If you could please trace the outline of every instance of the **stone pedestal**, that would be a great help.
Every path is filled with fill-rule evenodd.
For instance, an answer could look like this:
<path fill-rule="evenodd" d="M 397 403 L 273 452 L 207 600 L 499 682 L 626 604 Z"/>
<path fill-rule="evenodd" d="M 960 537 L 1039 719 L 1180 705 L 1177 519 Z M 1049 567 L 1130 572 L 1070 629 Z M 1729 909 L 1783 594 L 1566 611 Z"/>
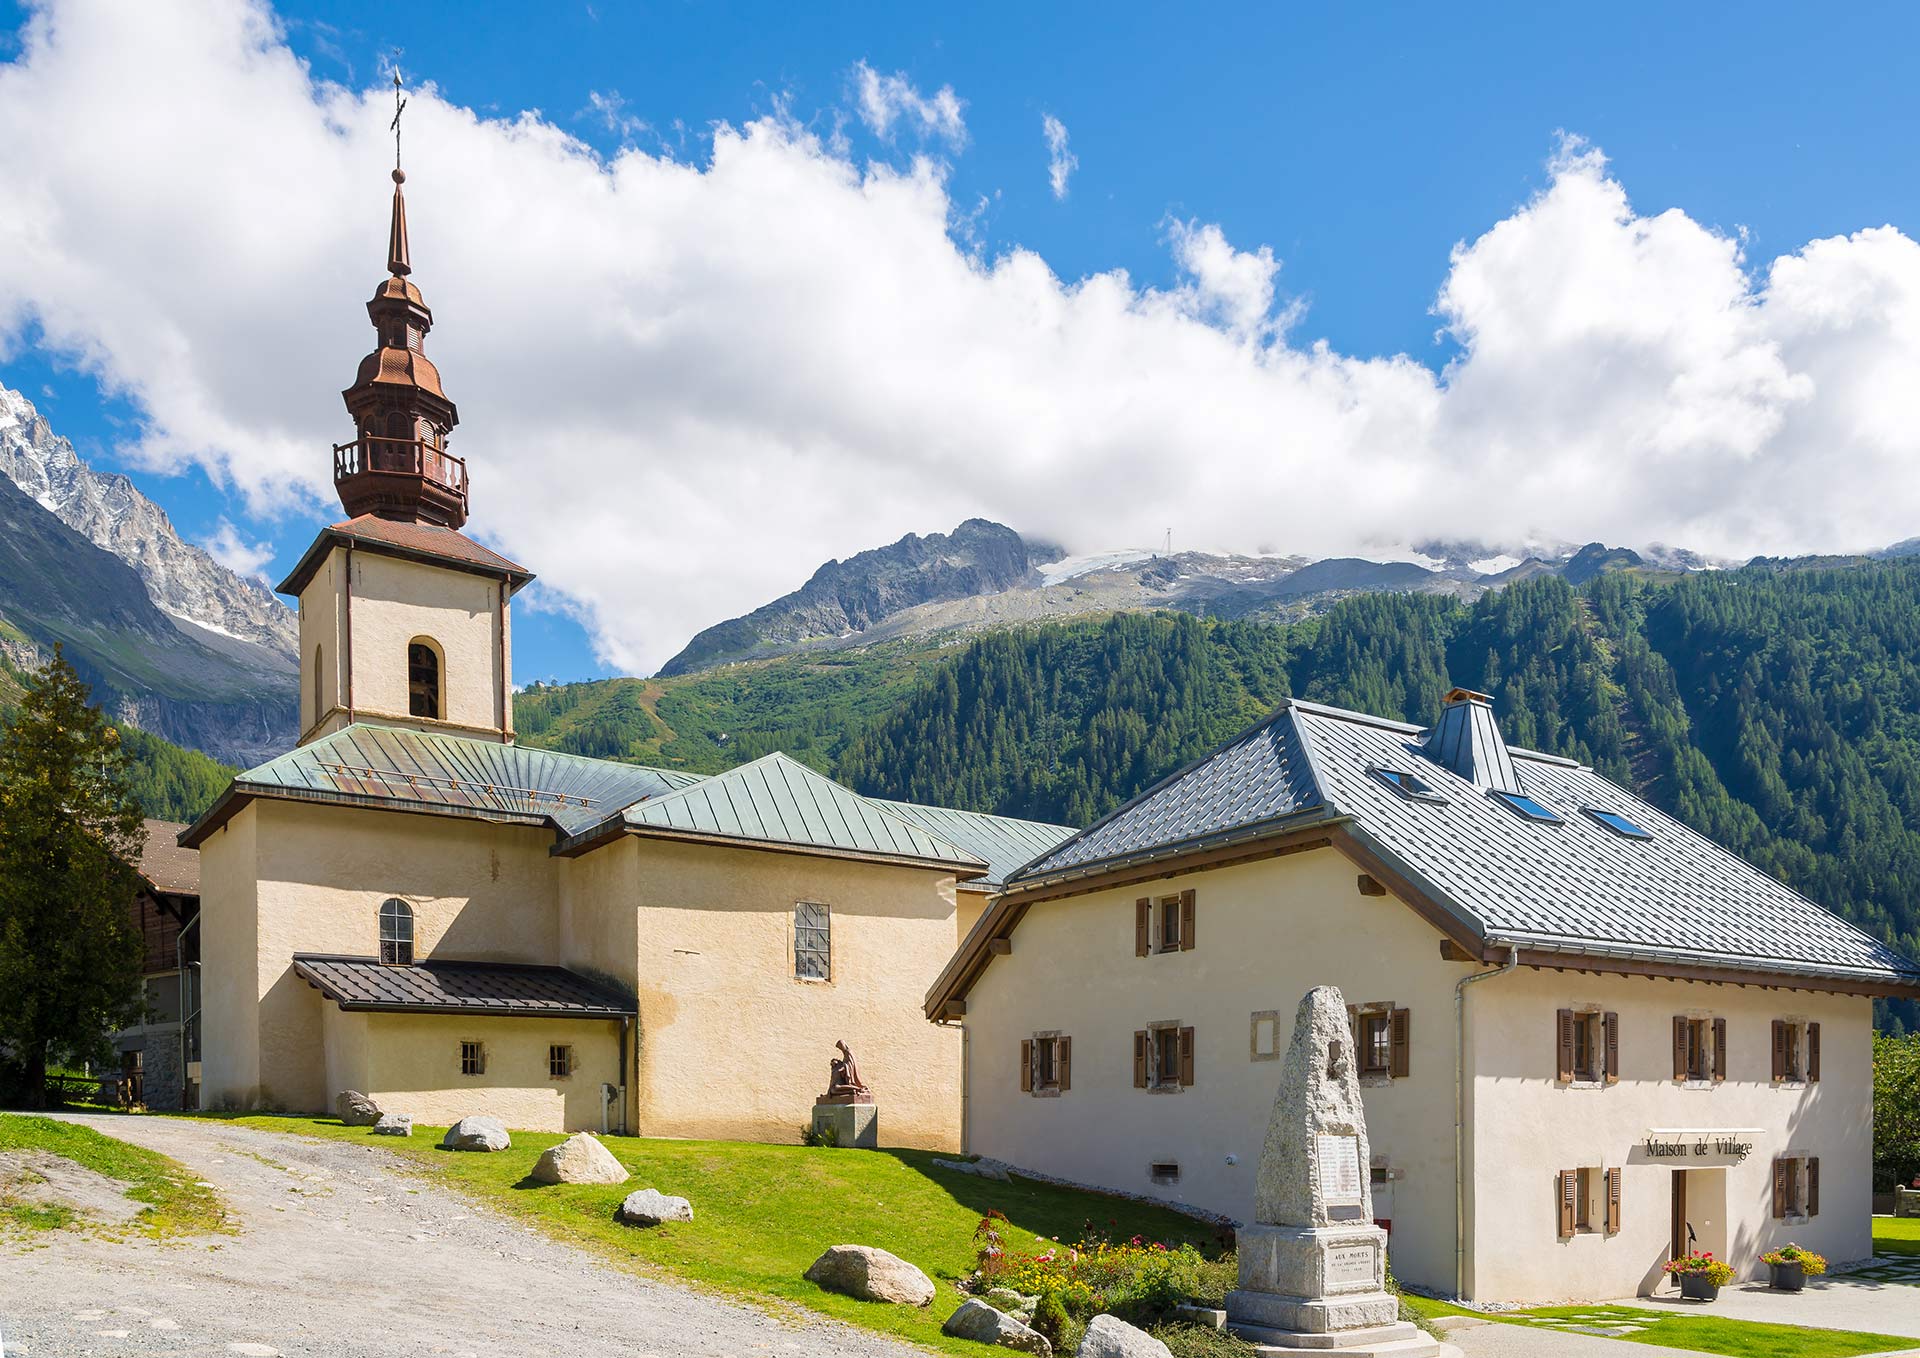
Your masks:
<path fill-rule="evenodd" d="M 1415 1355 L 1442 1351 L 1417 1327 L 1398 1319 L 1398 1300 L 1384 1289 L 1386 1232 L 1369 1225 L 1298 1227 L 1255 1224 L 1238 1231 L 1240 1287 L 1226 1295 L 1229 1329 L 1268 1351 L 1319 1351 L 1351 1355 L 1373 1352 Z"/>
<path fill-rule="evenodd" d="M 846 1148 L 877 1149 L 877 1107 L 874 1103 L 820 1102 L 813 1107 L 811 1125 L 816 1134 L 823 1134 L 830 1128 L 834 1145 Z"/>

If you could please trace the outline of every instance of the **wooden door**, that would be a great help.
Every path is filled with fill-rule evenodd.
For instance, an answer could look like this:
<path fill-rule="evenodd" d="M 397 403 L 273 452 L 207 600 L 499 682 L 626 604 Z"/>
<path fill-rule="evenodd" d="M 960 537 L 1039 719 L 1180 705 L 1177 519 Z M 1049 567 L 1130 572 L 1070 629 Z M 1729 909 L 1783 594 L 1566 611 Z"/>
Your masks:
<path fill-rule="evenodd" d="M 1686 1200 L 1686 1170 L 1673 1170 L 1672 1174 L 1670 1258 L 1679 1258 L 1689 1251 Z"/>

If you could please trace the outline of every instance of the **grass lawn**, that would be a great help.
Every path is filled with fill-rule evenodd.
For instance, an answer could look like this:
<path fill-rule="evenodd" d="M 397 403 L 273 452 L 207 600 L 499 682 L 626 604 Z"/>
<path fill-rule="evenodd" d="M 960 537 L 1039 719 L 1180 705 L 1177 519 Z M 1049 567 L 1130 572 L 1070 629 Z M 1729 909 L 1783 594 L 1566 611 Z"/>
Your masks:
<path fill-rule="evenodd" d="M 1920 1218 L 1901 1218 L 1886 1216 L 1874 1216 L 1873 1220 L 1873 1245 L 1875 1254 L 1895 1254 L 1920 1255 Z"/>
<path fill-rule="evenodd" d="M 1804 1328 L 1738 1320 L 1706 1314 L 1677 1315 L 1670 1312 L 1602 1305 L 1534 1308 L 1522 1311 L 1499 1313 L 1475 1312 L 1411 1294 L 1404 1302 L 1425 1319 L 1445 1315 L 1479 1315 L 1488 1320 L 1540 1329 L 1558 1328 L 1547 1323 L 1556 1321 L 1599 1326 L 1632 1325 L 1644 1327 L 1634 1333 L 1614 1337 L 1634 1343 L 1730 1355 L 1734 1358 L 1848 1358 L 1916 1347 L 1912 1338 L 1861 1332 Z"/>
<path fill-rule="evenodd" d="M 132 1185 L 125 1196 L 147 1207 L 125 1224 L 93 1223 L 68 1207 L 0 1201 L 0 1225 L 37 1230 L 80 1228 L 133 1232 L 164 1239 L 229 1230 L 216 1194 L 200 1186 L 186 1168 L 166 1156 L 110 1138 L 86 1127 L 35 1116 L 0 1114 L 0 1151 L 37 1150 L 52 1153 L 112 1179 Z"/>
<path fill-rule="evenodd" d="M 676 1277 L 747 1299 L 798 1306 L 945 1351 L 979 1355 L 981 1346 L 941 1335 L 940 1326 L 963 1299 L 954 1284 L 975 1267 L 973 1232 L 989 1208 L 1007 1216 L 1002 1233 L 1009 1252 L 1037 1252 L 1043 1238 L 1072 1243 L 1089 1227 L 1116 1239 L 1139 1235 L 1173 1244 L 1190 1241 L 1212 1257 L 1222 1248 L 1210 1226 L 1161 1208 L 1019 1179 L 1005 1184 L 931 1168 L 932 1153 L 608 1137 L 603 1142 L 633 1175 L 624 1186 L 539 1185 L 526 1178 L 540 1152 L 564 1138 L 558 1135 L 515 1132 L 510 1150 L 490 1154 L 441 1151 L 437 1145 L 444 1128 L 416 1126 L 412 1139 L 378 1138 L 326 1118 L 251 1116 L 235 1119 L 243 1125 L 374 1144 L 400 1152 L 494 1207 L 637 1270 Z M 936 1299 L 925 1309 L 863 1302 L 822 1290 L 801 1276 L 826 1247 L 845 1242 L 886 1249 L 920 1267 L 937 1285 Z M 648 1187 L 691 1200 L 695 1222 L 637 1230 L 617 1223 L 613 1213 L 626 1193 Z"/>

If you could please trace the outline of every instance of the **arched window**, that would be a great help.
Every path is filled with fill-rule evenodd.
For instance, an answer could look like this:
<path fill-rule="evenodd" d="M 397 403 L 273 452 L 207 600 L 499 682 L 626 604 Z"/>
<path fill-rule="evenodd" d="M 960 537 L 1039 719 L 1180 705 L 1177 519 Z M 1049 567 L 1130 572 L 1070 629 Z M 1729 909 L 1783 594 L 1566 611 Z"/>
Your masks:
<path fill-rule="evenodd" d="M 317 644 L 314 650 L 312 663 L 313 683 L 312 716 L 310 725 L 317 725 L 323 713 L 323 647 Z"/>
<path fill-rule="evenodd" d="M 420 638 L 409 644 L 407 653 L 408 667 L 409 711 L 412 716 L 439 720 L 442 712 L 442 677 L 439 651 L 430 643 Z"/>
<path fill-rule="evenodd" d="M 405 901 L 391 897 L 381 905 L 379 917 L 380 945 L 380 960 L 384 965 L 407 966 L 413 965 L 414 949 L 414 916 L 411 908 Z"/>

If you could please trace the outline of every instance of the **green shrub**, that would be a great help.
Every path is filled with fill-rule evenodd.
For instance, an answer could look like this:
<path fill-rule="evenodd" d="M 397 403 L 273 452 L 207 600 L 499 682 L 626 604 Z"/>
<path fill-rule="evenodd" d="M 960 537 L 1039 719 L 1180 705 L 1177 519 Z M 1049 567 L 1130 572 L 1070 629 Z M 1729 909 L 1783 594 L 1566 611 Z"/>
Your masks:
<path fill-rule="evenodd" d="M 1165 1344 L 1174 1358 L 1251 1358 L 1257 1352 L 1253 1345 L 1229 1332 L 1189 1322 L 1177 1322 L 1153 1328 L 1148 1332 Z"/>

